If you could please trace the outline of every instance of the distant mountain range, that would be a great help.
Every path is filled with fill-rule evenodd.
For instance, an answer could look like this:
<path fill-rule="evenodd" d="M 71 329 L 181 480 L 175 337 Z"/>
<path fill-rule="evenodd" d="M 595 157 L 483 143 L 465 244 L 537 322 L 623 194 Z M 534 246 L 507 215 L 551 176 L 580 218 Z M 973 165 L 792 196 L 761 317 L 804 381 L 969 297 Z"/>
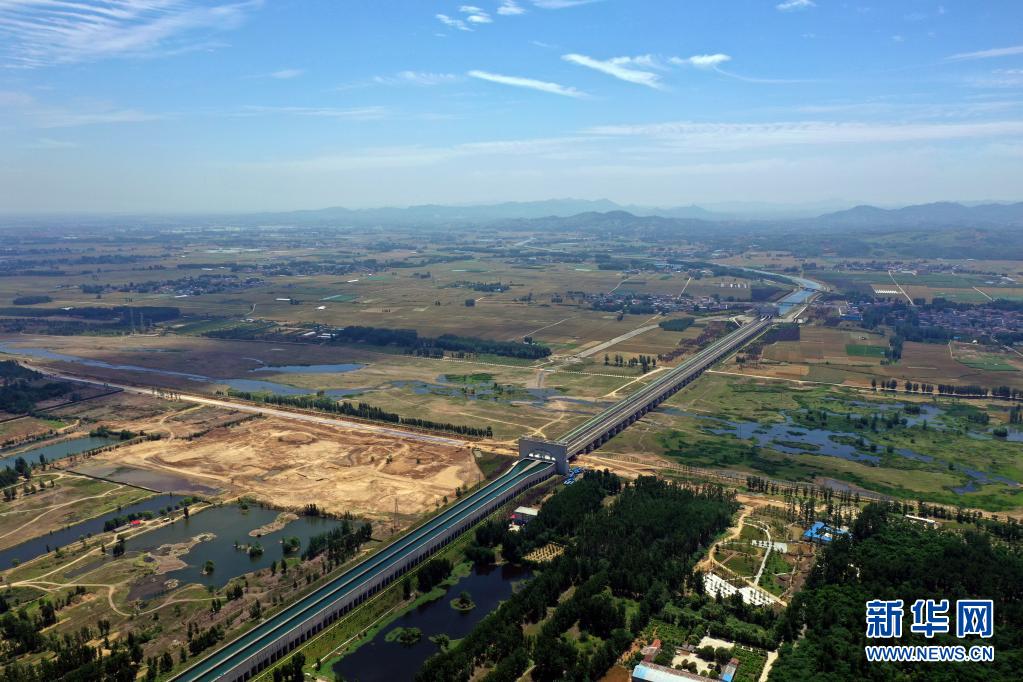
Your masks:
<path fill-rule="evenodd" d="M 814 221 L 829 226 L 874 227 L 998 227 L 1023 226 L 1023 203 L 1001 204 L 992 203 L 971 206 L 950 202 L 939 202 L 892 209 L 883 209 L 867 205 L 857 206 L 847 210 L 821 215 Z"/>
<path fill-rule="evenodd" d="M 236 214 L 122 215 L 83 214 L 0 216 L 0 228 L 21 229 L 62 226 L 93 227 L 130 226 L 140 227 L 293 225 L 343 229 L 417 225 L 426 228 L 470 227 L 474 226 L 541 227 L 549 229 L 602 231 L 623 230 L 686 234 L 710 230 L 740 233 L 773 232 L 795 229 L 802 231 L 868 230 L 934 228 L 970 228 L 999 229 L 1023 227 L 1023 202 L 972 204 L 941 202 L 886 209 L 867 205 L 831 212 L 810 212 L 811 208 L 835 204 L 830 202 L 804 206 L 748 203 L 715 204 L 716 212 L 696 205 L 664 208 L 617 204 L 609 200 L 558 199 L 542 201 L 460 206 L 434 205 L 356 209 L 337 207 L 312 210 Z"/>
<path fill-rule="evenodd" d="M 810 217 L 779 217 L 772 215 L 757 217 L 710 211 L 695 205 L 667 208 L 620 205 L 608 200 L 559 199 L 533 202 L 509 202 L 496 204 L 467 206 L 423 205 L 399 208 L 349 209 L 339 207 L 314 210 L 251 214 L 236 217 L 245 222 L 267 224 L 316 224 L 346 226 L 421 224 L 425 226 L 445 224 L 452 225 L 539 221 L 566 228 L 600 223 L 605 228 L 643 225 L 665 229 L 677 221 L 678 227 L 696 227 L 695 223 L 721 223 L 736 226 L 774 226 L 799 224 L 805 227 L 836 228 L 947 227 L 1023 227 L 1023 203 L 966 205 L 952 202 L 942 202 L 887 209 L 866 205 Z"/>
<path fill-rule="evenodd" d="M 254 214 L 243 216 L 248 220 L 271 222 L 327 223 L 345 221 L 359 224 L 452 223 L 490 222 L 502 220 L 576 216 L 580 214 L 625 211 L 638 216 L 655 215 L 674 218 L 696 218 L 708 220 L 722 219 L 729 217 L 694 206 L 659 209 L 636 206 L 623 206 L 609 200 L 554 199 L 534 202 L 509 202 L 485 205 L 454 206 L 446 205 L 421 205 L 399 208 L 350 209 L 339 207 L 311 210 Z"/>

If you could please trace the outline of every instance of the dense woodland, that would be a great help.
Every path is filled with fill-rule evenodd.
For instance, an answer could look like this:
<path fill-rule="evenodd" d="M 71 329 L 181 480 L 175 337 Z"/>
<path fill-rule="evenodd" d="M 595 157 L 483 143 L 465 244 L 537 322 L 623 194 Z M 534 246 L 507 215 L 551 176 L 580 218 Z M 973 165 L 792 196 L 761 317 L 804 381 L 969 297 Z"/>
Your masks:
<path fill-rule="evenodd" d="M 548 347 L 538 344 L 509 341 L 500 341 L 446 334 L 435 338 L 419 336 L 415 330 L 403 329 L 392 329 L 358 326 L 349 326 L 333 331 L 333 341 L 343 343 L 364 343 L 383 346 L 398 346 L 411 353 L 422 355 L 430 355 L 445 352 L 495 355 L 528 359 L 539 359 L 549 356 L 551 352 Z"/>
<path fill-rule="evenodd" d="M 34 410 L 36 403 L 61 396 L 69 392 L 71 385 L 65 382 L 44 381 L 44 375 L 28 369 L 13 361 L 0 361 L 0 411 L 15 414 L 29 413 Z"/>
<path fill-rule="evenodd" d="M 1017 546 L 1008 546 L 983 533 L 969 530 L 961 535 L 915 526 L 879 505 L 868 505 L 853 524 L 851 540 L 840 539 L 823 549 L 803 591 L 796 596 L 779 625 L 779 633 L 785 641 L 771 676 L 771 681 L 820 680 L 1018 680 L 1023 669 L 1023 559 Z M 996 647 L 994 663 L 918 664 L 867 663 L 863 646 L 876 643 L 960 645 L 987 644 Z M 959 640 L 954 633 L 954 601 L 961 598 L 989 598 L 994 600 L 994 631 L 992 639 Z M 896 642 L 866 639 L 865 602 L 872 599 L 903 599 L 907 608 L 902 637 Z M 920 598 L 951 600 L 952 633 L 928 639 L 909 632 L 909 604 Z"/>
<path fill-rule="evenodd" d="M 699 582 L 691 567 L 714 535 L 726 527 L 736 506 L 733 498 L 715 486 L 694 490 L 648 476 L 625 485 L 613 474 L 594 472 L 558 493 L 542 507 L 538 518 L 519 535 L 487 523 L 477 531 L 476 540 L 481 547 L 500 543 L 507 559 L 553 540 L 572 541 L 566 552 L 544 567 L 533 580 L 487 617 L 460 643 L 428 660 L 415 679 L 429 682 L 468 680 L 483 667 L 488 672 L 480 678 L 492 682 L 517 680 L 533 662 L 532 678 L 538 682 L 600 679 L 670 599 L 670 589 Z M 523 635 L 523 624 L 540 624 L 536 638 Z M 569 632 L 576 623 L 585 637 L 585 647 Z M 603 504 L 607 495 L 616 495 L 614 504 Z"/>

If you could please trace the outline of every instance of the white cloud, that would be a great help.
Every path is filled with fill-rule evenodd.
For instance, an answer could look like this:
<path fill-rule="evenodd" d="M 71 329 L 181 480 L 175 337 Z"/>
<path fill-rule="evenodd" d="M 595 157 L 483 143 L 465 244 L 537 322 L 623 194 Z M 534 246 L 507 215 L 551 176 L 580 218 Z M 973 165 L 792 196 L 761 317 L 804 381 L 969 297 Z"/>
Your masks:
<path fill-rule="evenodd" d="M 294 79 L 304 74 L 304 69 L 287 68 L 289 69 L 281 69 L 267 74 L 270 78 L 282 80 Z"/>
<path fill-rule="evenodd" d="M 387 85 L 409 84 L 420 86 L 433 86 L 456 82 L 462 79 L 457 74 L 443 73 L 436 73 L 405 70 L 398 73 L 392 76 L 378 76 L 373 79 L 376 83 Z"/>
<path fill-rule="evenodd" d="M 468 26 L 466 22 L 460 19 L 450 17 L 447 15 L 439 13 L 435 15 L 436 19 L 448 27 L 463 31 L 472 31 L 472 29 Z"/>
<path fill-rule="evenodd" d="M 721 64 L 731 60 L 731 56 L 721 53 L 696 55 L 686 58 L 682 58 L 674 57 L 670 59 L 671 63 L 678 65 L 688 65 L 700 68 L 713 68 L 717 67 Z"/>
<path fill-rule="evenodd" d="M 571 53 L 562 56 L 563 60 L 601 72 L 621 80 L 657 89 L 663 88 L 659 74 L 634 68 L 634 64 L 649 68 L 654 67 L 655 63 L 654 58 L 648 55 L 639 57 L 619 57 L 608 60 L 598 60 L 584 55 Z"/>
<path fill-rule="evenodd" d="M 249 11 L 261 6 L 261 0 L 203 3 L 196 0 L 7 0 L 0 4 L 0 59 L 9 66 L 29 68 L 115 57 L 183 53 L 208 44 L 207 37 L 216 32 L 238 28 Z"/>
<path fill-rule="evenodd" d="M 780 11 L 788 11 L 808 9 L 816 6 L 814 0 L 786 0 L 776 5 L 776 9 Z"/>
<path fill-rule="evenodd" d="M 972 52 L 955 54 L 946 58 L 946 61 L 958 61 L 982 59 L 1003 57 L 1023 54 L 1023 45 L 1001 48 L 997 48 Z"/>
<path fill-rule="evenodd" d="M 489 24 L 493 21 L 489 14 L 481 8 L 471 5 L 462 5 L 459 9 L 460 12 L 468 14 L 467 21 L 472 23 L 481 24 Z"/>
<path fill-rule="evenodd" d="M 491 82 L 510 86 L 535 90 L 568 97 L 578 98 L 587 97 L 585 93 L 573 87 L 545 81 L 522 77 L 501 75 L 479 70 L 472 70 L 467 73 L 471 77 Z"/>
<path fill-rule="evenodd" d="M 497 10 L 497 14 L 504 16 L 511 16 L 524 14 L 527 11 L 519 5 L 516 0 L 503 0 L 502 4 Z"/>

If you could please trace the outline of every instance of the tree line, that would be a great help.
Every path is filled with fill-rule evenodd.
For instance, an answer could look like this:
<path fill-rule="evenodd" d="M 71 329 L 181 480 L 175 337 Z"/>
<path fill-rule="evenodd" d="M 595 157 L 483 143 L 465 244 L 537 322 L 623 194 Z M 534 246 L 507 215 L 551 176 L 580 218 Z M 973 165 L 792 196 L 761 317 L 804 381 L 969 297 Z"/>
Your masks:
<path fill-rule="evenodd" d="M 511 341 L 498 341 L 475 337 L 446 334 L 434 338 L 420 336 L 416 330 L 406 329 L 391 329 L 361 326 L 348 326 L 331 332 L 332 341 L 342 343 L 363 343 L 382 346 L 397 346 L 412 354 L 428 355 L 432 353 L 445 351 L 460 353 L 485 354 L 528 359 L 540 359 L 549 356 L 551 349 L 540 344 Z"/>
<path fill-rule="evenodd" d="M 492 427 L 474 427 L 434 421 L 412 417 L 405 417 L 362 402 L 356 404 L 345 401 L 336 401 L 325 396 L 286 396 L 275 394 L 255 393 L 233 390 L 228 391 L 230 396 L 249 401 L 321 411 L 368 420 L 397 424 L 435 431 L 445 431 L 475 437 L 491 437 L 493 433 Z"/>

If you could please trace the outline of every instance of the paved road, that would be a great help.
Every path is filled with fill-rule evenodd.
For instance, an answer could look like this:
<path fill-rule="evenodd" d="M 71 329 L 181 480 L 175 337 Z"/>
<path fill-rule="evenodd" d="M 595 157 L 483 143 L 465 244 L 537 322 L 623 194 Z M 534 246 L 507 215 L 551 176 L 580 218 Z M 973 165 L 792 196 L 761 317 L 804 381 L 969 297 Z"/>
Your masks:
<path fill-rule="evenodd" d="M 573 357 L 584 358 L 589 357 L 615 345 L 628 340 L 634 337 L 657 328 L 659 324 L 654 324 L 641 327 L 628 332 L 591 348 L 582 351 L 573 355 Z"/>
<path fill-rule="evenodd" d="M 265 415 L 296 421 L 326 425 L 432 443 L 460 446 L 470 446 L 471 441 L 440 436 L 347 420 L 343 418 L 299 412 L 267 406 L 249 404 L 230 400 L 176 392 L 157 387 L 144 387 L 100 381 L 57 372 L 48 367 L 33 365 L 32 369 L 56 378 L 118 388 L 131 393 L 146 395 L 153 395 L 155 390 L 174 394 L 177 399 L 203 405 L 215 406 L 241 412 Z"/>

